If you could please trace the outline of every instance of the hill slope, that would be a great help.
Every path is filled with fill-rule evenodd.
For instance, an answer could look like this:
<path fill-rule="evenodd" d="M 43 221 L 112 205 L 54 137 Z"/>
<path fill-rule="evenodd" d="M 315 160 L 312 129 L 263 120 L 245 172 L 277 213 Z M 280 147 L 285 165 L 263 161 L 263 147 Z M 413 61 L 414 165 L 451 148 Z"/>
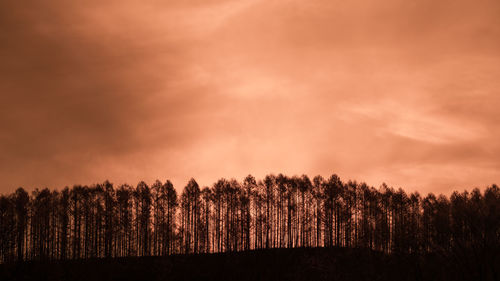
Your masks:
<path fill-rule="evenodd" d="M 324 248 L 299 248 L 295 249 L 276 249 L 231 253 L 188 255 L 176 255 L 168 257 L 154 257 L 99 259 L 41 262 L 29 262 L 17 264 L 0 265 L 0 280 L 121 280 L 274 280 L 401 280 L 461 280 L 474 279 L 478 277 L 465 274 L 448 265 L 443 259 L 436 257 L 419 258 L 412 256 L 390 256 L 368 250 Z M 493 279 L 493 276 L 483 276 L 484 280 Z"/>

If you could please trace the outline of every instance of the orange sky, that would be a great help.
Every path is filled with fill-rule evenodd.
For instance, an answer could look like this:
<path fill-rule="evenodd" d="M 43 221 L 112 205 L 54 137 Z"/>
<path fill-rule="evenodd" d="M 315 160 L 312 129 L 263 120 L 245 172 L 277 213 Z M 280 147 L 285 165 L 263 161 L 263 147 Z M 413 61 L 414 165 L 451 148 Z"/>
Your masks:
<path fill-rule="evenodd" d="M 443 193 L 499 182 L 500 168 L 500 2 L 495 0 L 447 0 L 323 1 L 271 0 L 65 1 L 29 1 L 5 0 L 0 6 L 0 193 L 12 192 L 19 185 L 31 190 L 36 187 L 60 188 L 66 185 L 95 183 L 108 179 L 116 184 L 171 179 L 177 188 L 182 188 L 190 177 L 195 177 L 201 185 L 209 185 L 220 177 L 242 178 L 249 173 L 261 177 L 268 173 L 339 175 L 343 179 L 355 179 L 376 186 L 382 183 L 412 191 Z"/>

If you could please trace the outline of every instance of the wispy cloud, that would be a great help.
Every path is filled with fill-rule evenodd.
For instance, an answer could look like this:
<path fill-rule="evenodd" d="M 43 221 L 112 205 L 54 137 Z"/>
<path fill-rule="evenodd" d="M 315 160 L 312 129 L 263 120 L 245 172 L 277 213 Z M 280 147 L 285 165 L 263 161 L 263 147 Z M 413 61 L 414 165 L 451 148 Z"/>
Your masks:
<path fill-rule="evenodd" d="M 367 104 L 353 104 L 346 107 L 355 114 L 359 114 L 367 118 L 371 118 L 377 121 L 380 125 L 380 129 L 386 133 L 398 135 L 419 141 L 428 142 L 439 144 L 450 144 L 458 142 L 467 142 L 479 140 L 485 137 L 486 131 L 481 124 L 459 120 L 455 120 L 452 116 L 438 115 L 425 108 L 427 104 L 406 104 L 389 101 L 380 101 L 382 102 Z"/>

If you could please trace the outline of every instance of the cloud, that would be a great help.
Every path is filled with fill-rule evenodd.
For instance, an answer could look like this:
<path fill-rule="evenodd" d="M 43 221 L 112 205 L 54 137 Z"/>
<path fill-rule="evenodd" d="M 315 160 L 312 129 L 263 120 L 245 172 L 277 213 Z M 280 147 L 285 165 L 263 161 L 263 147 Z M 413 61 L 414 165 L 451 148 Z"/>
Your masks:
<path fill-rule="evenodd" d="M 108 179 L 118 183 L 171 178 L 179 189 L 192 176 L 207 185 L 220 177 L 242 177 L 251 172 L 260 177 L 269 172 L 324 174 L 335 172 L 346 178 L 365 180 L 376 186 L 382 182 L 426 190 L 489 184 L 499 175 L 495 170 L 499 165 L 499 80 L 500 6 L 497 1 L 370 1 L 209 1 L 99 1 L 69 2 L 56 0 L 49 4 L 35 1 L 29 5 L 16 1 L 2 2 L 0 10 L 0 118 L 0 174 L 6 191 L 21 185 L 30 188 L 45 186 L 59 187 L 76 183 L 91 183 Z M 458 182 L 449 174 L 465 176 Z"/>
<path fill-rule="evenodd" d="M 465 124 L 448 116 L 435 114 L 430 110 L 425 108 L 426 104 L 416 104 L 412 105 L 397 103 L 389 101 L 383 101 L 377 104 L 359 104 L 347 106 L 353 113 L 361 115 L 366 118 L 373 118 L 378 122 L 386 133 L 393 134 L 419 141 L 440 144 L 448 144 L 464 142 L 471 142 L 483 139 L 487 131 L 479 124 L 468 122 L 470 124 Z"/>
<path fill-rule="evenodd" d="M 160 122 L 164 125 L 161 144 L 174 147 L 189 142 L 189 132 L 176 133 L 177 128 L 187 121 L 183 111 L 199 107 L 202 94 L 196 94 L 198 99 L 191 98 L 197 85 L 183 86 L 184 64 L 190 63 L 183 46 L 167 36 L 158 41 L 150 38 L 161 36 L 154 27 L 133 25 L 141 20 L 131 15 L 129 10 L 115 12 L 105 16 L 99 12 L 100 2 L 94 1 L 83 7 L 76 3 L 55 2 L 50 5 L 33 3 L 32 11 L 15 2 L 10 2 L 2 14 L 1 34 L 7 34 L 7 39 L 0 49 L 2 81 L 0 88 L 2 95 L 1 126 L 3 131 L 0 145 L 3 152 L 2 170 L 8 185 L 27 183 L 31 185 L 68 184 L 75 180 L 87 182 L 94 180 L 88 170 L 102 159 L 111 158 L 118 162 L 121 156 L 140 151 L 145 153 L 160 146 L 160 141 L 153 139 L 154 133 L 148 131 L 150 125 Z M 152 107 L 152 99 L 161 102 L 161 109 Z M 168 112 L 157 122 L 159 114 L 152 109 Z M 165 85 L 171 86 L 171 92 L 165 92 Z M 102 5 L 104 9 L 117 7 Z"/>

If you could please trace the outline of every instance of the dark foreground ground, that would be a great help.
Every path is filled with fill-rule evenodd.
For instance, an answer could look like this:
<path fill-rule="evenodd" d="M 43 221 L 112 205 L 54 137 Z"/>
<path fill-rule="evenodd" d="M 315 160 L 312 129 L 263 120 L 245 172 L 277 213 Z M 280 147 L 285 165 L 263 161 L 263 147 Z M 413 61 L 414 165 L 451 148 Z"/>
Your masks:
<path fill-rule="evenodd" d="M 390 256 L 368 250 L 344 249 L 308 248 L 310 249 L 278 249 L 219 254 L 177 255 L 169 257 L 154 257 L 99 259 L 45 262 L 30 262 L 14 264 L 0 265 L 0 280 L 75 280 L 143 280 L 147 281 L 160 280 L 322 280 L 399 280 L 496 280 L 496 268 L 470 266 L 466 264 L 456 265 L 447 259 L 437 256 L 419 258 L 412 256 Z"/>

